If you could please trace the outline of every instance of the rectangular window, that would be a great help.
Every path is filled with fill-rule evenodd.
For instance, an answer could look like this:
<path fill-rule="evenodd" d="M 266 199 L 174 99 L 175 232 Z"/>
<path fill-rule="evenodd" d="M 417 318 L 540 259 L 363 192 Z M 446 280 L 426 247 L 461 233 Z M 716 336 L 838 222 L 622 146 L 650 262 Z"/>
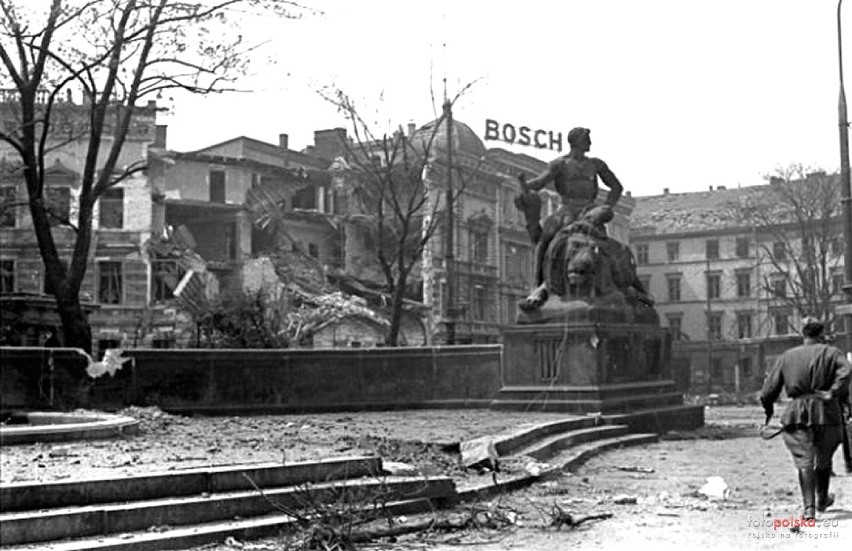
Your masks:
<path fill-rule="evenodd" d="M 681 300 L 681 278 L 678 276 L 668 276 L 667 279 L 668 297 L 669 301 L 673 302 L 677 302 Z"/>
<path fill-rule="evenodd" d="M 15 204 L 16 202 L 16 190 L 15 186 L 0 186 L 0 227 L 14 228 L 16 224 L 16 214 L 17 208 Z"/>
<path fill-rule="evenodd" d="M 230 223 L 225 225 L 224 229 L 225 231 L 225 253 L 229 260 L 235 260 L 237 257 L 238 244 L 237 237 L 237 228 L 236 223 Z"/>
<path fill-rule="evenodd" d="M 751 379 L 754 375 L 753 369 L 752 358 L 750 357 L 741 357 L 740 360 L 740 373 L 743 380 L 747 380 Z"/>
<path fill-rule="evenodd" d="M 836 294 L 842 294 L 845 280 L 845 274 L 838 272 L 836 272 L 831 275 L 832 287 L 832 292 Z"/>
<path fill-rule="evenodd" d="M 751 272 L 739 272 L 736 274 L 737 286 L 737 296 L 741 298 L 750 297 L 751 295 Z"/>
<path fill-rule="evenodd" d="M 151 295 L 154 302 L 169 300 L 174 298 L 174 290 L 178 285 L 185 273 L 184 269 L 174 260 L 156 260 L 151 263 L 152 270 L 151 275 Z"/>
<path fill-rule="evenodd" d="M 524 286 L 529 283 L 529 268 L 530 264 L 528 256 L 529 252 L 526 248 L 519 247 L 515 245 L 504 245 L 504 264 L 506 272 L 506 278 L 509 283 L 515 285 Z"/>
<path fill-rule="evenodd" d="M 722 312 L 711 312 L 707 314 L 708 326 L 708 336 L 711 341 L 715 341 L 722 340 Z"/>
<path fill-rule="evenodd" d="M 123 290 L 122 263 L 115 261 L 103 261 L 97 263 L 98 273 L 98 302 L 101 304 L 121 304 L 123 300 Z"/>
<path fill-rule="evenodd" d="M 789 324 L 789 316 L 787 313 L 783 313 L 777 312 L 773 316 L 775 327 L 775 335 L 787 335 L 790 329 Z"/>
<path fill-rule="evenodd" d="M 721 274 L 715 273 L 706 275 L 707 285 L 707 299 L 719 299 L 721 296 Z"/>
<path fill-rule="evenodd" d="M 479 263 L 487 263 L 488 255 L 488 233 L 479 231 L 471 232 L 472 246 L 472 261 Z"/>
<path fill-rule="evenodd" d="M 70 216 L 70 203 L 71 199 L 70 192 L 70 188 L 63 186 L 44 187 L 44 198 L 46 207 L 51 225 L 68 224 Z"/>
<path fill-rule="evenodd" d="M 513 295 L 506 295 L 506 317 L 505 324 L 515 324 L 517 317 L 517 303 L 519 298 Z"/>
<path fill-rule="evenodd" d="M 741 312 L 737 314 L 737 331 L 739 339 L 745 339 L 752 338 L 753 335 L 752 330 L 752 321 L 753 317 L 751 313 L 747 312 Z"/>
<path fill-rule="evenodd" d="M 835 237 L 831 239 L 831 251 L 833 255 L 838 256 L 842 256 L 844 253 L 843 238 L 839 237 Z"/>
<path fill-rule="evenodd" d="M 748 238 L 736 238 L 736 242 L 735 251 L 736 256 L 740 258 L 747 258 L 749 255 L 749 251 L 750 247 Z"/>
<path fill-rule="evenodd" d="M 475 285 L 473 291 L 473 318 L 480 321 L 485 319 L 485 303 L 486 299 L 485 292 L 485 288 L 481 285 Z"/>
<path fill-rule="evenodd" d="M 722 363 L 722 359 L 717 357 L 713 357 L 710 361 L 710 369 L 711 377 L 712 381 L 717 382 L 721 382 L 723 375 Z"/>
<path fill-rule="evenodd" d="M 215 203 L 226 203 L 226 174 L 224 170 L 210 170 L 209 175 L 209 182 L 210 202 Z"/>
<path fill-rule="evenodd" d="M 9 294 L 15 292 L 15 260 L 0 260 L 0 294 Z"/>
<path fill-rule="evenodd" d="M 719 240 L 707 240 L 705 244 L 706 256 L 707 259 L 719 259 Z"/>
<path fill-rule="evenodd" d="M 781 261 L 786 260 L 787 256 L 785 243 L 781 241 L 777 241 L 773 243 L 772 252 L 772 257 L 777 261 Z"/>
<path fill-rule="evenodd" d="M 317 244 L 313 243 L 309 243 L 308 246 L 308 252 L 310 256 L 316 259 L 320 258 L 319 257 L 319 248 Z"/>
<path fill-rule="evenodd" d="M 667 256 L 668 262 L 673 262 L 678 261 L 680 256 L 679 253 L 679 242 L 670 242 L 666 244 Z"/>
<path fill-rule="evenodd" d="M 684 340 L 684 335 L 682 329 L 682 315 L 671 315 L 667 317 L 668 321 L 669 328 L 671 336 L 673 341 L 679 341 Z"/>
<path fill-rule="evenodd" d="M 99 220 L 99 227 L 103 229 L 121 229 L 123 225 L 124 195 L 124 190 L 113 188 L 105 191 L 101 196 L 99 200 L 100 205 Z"/>
<path fill-rule="evenodd" d="M 649 264 L 649 244 L 637 244 L 635 247 L 636 255 L 636 259 L 637 265 L 645 265 Z"/>
<path fill-rule="evenodd" d="M 776 278 L 771 281 L 772 289 L 772 293 L 774 297 L 779 298 L 787 298 L 787 290 L 786 279 L 780 278 Z"/>

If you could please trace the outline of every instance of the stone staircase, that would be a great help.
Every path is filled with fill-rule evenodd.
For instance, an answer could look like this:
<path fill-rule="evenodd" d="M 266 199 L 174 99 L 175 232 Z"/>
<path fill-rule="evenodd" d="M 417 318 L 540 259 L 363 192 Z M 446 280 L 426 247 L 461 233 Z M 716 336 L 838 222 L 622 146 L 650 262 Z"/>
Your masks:
<path fill-rule="evenodd" d="M 516 463 L 535 462 L 534 468 L 526 473 L 503 479 L 496 484 L 467 487 L 463 484 L 456 490 L 460 500 L 483 498 L 522 487 L 548 477 L 555 476 L 564 471 L 574 471 L 590 458 L 609 450 L 627 446 L 655 443 L 659 440 L 658 432 L 635 432 L 647 423 L 639 423 L 637 427 L 627 423 L 632 420 L 619 417 L 586 416 L 567 419 L 518 429 L 503 435 L 481 437 L 461 444 L 462 460 L 468 464 L 490 457 L 500 462 Z"/>
<path fill-rule="evenodd" d="M 496 479 L 457 485 L 450 477 L 401 476 L 390 474 L 389 466 L 377 457 L 340 458 L 310 463 L 241 465 L 183 470 L 121 478 L 45 483 L 16 483 L 0 485 L 0 548 L 4 551 L 38 550 L 51 551 L 141 551 L 185 548 L 221 541 L 228 537 L 245 540 L 274 535 L 297 525 L 297 517 L 305 514 L 305 505 L 321 503 L 384 504 L 383 514 L 400 515 L 429 511 L 463 501 L 483 498 L 520 488 L 565 470 L 573 470 L 594 455 L 613 448 L 656 442 L 659 434 L 635 431 L 647 424 L 616 417 L 587 416 L 522 427 L 507 434 L 481 438 L 460 444 L 463 458 L 466 450 L 485 451 L 505 460 L 532 461 L 545 468 L 509 476 L 501 473 Z"/>
<path fill-rule="evenodd" d="M 383 472 L 381 458 L 366 457 L 287 465 L 262 464 L 189 470 L 123 478 L 37 484 L 5 484 L 0 487 L 0 531 L 3 550 L 80 551 L 84 550 L 137 551 L 185 548 L 223 540 L 227 537 L 247 539 L 273 535 L 296 524 L 298 516 L 311 514 L 316 503 L 343 503 L 355 508 L 378 502 L 383 508 L 375 514 L 409 514 L 430 510 L 455 496 L 455 483 L 448 476 L 434 478 L 395 476 Z"/>

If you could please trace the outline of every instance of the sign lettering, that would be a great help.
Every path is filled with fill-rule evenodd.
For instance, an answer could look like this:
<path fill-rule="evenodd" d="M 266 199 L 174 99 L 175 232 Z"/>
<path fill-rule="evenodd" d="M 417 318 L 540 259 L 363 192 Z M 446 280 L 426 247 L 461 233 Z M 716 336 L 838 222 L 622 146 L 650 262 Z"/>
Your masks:
<path fill-rule="evenodd" d="M 539 129 L 534 130 L 528 126 L 516 126 L 510 123 L 501 124 L 493 119 L 486 119 L 485 124 L 485 141 L 491 140 L 502 141 L 511 144 L 516 144 L 524 146 L 530 146 L 540 149 L 547 149 L 562 152 L 563 142 L 562 132 L 555 132 L 547 130 Z"/>

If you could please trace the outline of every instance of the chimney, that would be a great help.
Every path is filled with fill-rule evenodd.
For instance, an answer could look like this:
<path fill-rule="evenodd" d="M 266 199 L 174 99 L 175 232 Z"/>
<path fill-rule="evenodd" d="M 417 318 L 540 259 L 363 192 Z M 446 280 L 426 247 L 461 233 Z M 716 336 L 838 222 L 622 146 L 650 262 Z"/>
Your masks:
<path fill-rule="evenodd" d="M 335 128 L 333 129 L 315 131 L 314 136 L 314 141 L 315 145 L 314 152 L 317 156 L 326 159 L 331 160 L 341 155 L 345 152 L 344 145 L 347 138 L 347 131 L 343 128 Z"/>
<path fill-rule="evenodd" d="M 408 137 L 412 137 L 416 129 L 416 124 L 412 121 L 410 121 L 407 126 L 408 132 Z"/>
<path fill-rule="evenodd" d="M 632 197 L 632 192 L 629 190 L 628 189 L 625 193 L 625 196 L 628 197 Z"/>
<path fill-rule="evenodd" d="M 285 150 L 289 150 L 289 138 L 288 134 L 284 133 L 280 133 L 278 143 L 280 148 Z"/>
<path fill-rule="evenodd" d="M 726 186 L 722 185 L 718 185 L 720 186 L 717 186 L 717 190 L 725 190 L 727 189 Z"/>
<path fill-rule="evenodd" d="M 663 194 L 664 196 L 668 196 L 670 192 L 670 189 L 667 187 L 663 189 Z"/>
<path fill-rule="evenodd" d="M 167 147 L 167 125 L 155 125 L 155 134 L 154 141 L 151 145 L 154 147 L 166 149 Z"/>
<path fill-rule="evenodd" d="M 709 191 L 713 191 L 714 188 L 711 184 L 709 187 Z"/>

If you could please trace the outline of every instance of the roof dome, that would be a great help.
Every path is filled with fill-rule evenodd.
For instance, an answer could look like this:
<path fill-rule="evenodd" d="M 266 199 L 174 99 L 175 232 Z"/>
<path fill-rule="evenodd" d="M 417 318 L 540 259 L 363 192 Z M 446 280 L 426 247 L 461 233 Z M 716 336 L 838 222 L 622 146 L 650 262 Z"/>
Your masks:
<path fill-rule="evenodd" d="M 452 139 L 453 151 L 455 151 L 474 156 L 479 157 L 484 155 L 486 151 L 484 144 L 472 129 L 464 123 L 454 120 L 452 126 Z M 447 150 L 447 120 L 441 120 L 440 125 L 436 133 L 432 144 L 434 148 Z M 415 132 L 411 140 L 420 143 L 428 141 L 431 136 L 435 126 L 440 121 L 436 120 L 423 126 Z"/>

